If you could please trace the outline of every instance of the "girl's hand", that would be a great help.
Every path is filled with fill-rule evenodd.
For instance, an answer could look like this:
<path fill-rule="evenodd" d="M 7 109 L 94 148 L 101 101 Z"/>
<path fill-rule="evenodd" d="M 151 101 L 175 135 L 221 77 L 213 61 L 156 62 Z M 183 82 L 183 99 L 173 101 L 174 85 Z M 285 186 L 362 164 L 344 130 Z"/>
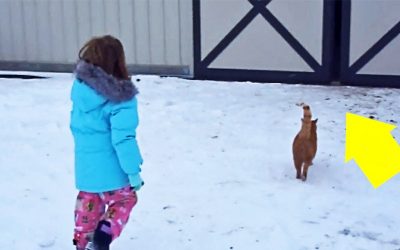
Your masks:
<path fill-rule="evenodd" d="M 140 174 L 135 174 L 137 175 L 130 175 L 128 176 L 129 178 L 130 183 L 131 187 L 131 189 L 135 191 L 139 191 L 144 184 L 144 182 L 141 177 Z"/>

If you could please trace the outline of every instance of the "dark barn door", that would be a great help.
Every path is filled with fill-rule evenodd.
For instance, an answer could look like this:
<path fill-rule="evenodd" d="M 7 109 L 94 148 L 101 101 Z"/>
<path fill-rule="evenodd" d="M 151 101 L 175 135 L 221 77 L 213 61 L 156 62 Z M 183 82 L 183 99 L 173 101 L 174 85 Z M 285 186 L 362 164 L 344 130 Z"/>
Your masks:
<path fill-rule="evenodd" d="M 330 0 L 193 0 L 194 20 L 194 56 L 195 78 L 202 79 L 228 80 L 297 83 L 328 83 L 333 79 L 334 29 L 335 13 L 334 8 L 335 2 Z"/>
<path fill-rule="evenodd" d="M 342 16 L 341 67 L 341 81 L 346 84 L 353 85 L 383 86 L 400 87 L 400 1 L 386 0 L 372 1 L 356 0 L 350 1 L 343 1 L 342 12 Z"/>

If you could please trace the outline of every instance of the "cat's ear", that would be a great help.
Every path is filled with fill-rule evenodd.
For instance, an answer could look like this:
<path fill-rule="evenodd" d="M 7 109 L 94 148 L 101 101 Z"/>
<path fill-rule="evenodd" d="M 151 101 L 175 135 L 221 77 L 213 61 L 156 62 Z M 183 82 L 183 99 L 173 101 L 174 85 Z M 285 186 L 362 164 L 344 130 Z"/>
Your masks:
<path fill-rule="evenodd" d="M 317 119 L 313 120 L 314 123 L 317 123 L 318 119 L 317 117 Z"/>

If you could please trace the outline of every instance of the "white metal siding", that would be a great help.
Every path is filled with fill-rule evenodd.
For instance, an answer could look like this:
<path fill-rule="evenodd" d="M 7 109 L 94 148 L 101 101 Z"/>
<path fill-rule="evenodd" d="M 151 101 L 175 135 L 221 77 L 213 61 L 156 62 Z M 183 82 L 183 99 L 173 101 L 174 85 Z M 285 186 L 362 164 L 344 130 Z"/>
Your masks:
<path fill-rule="evenodd" d="M 118 37 L 123 42 L 126 53 L 127 63 L 133 65 L 161 65 L 188 66 L 193 69 L 192 34 L 192 0 L 187 0 L 0 0 L 0 61 L 14 61 L 46 63 L 72 63 L 76 62 L 78 52 L 80 47 L 93 36 L 108 34 Z"/>

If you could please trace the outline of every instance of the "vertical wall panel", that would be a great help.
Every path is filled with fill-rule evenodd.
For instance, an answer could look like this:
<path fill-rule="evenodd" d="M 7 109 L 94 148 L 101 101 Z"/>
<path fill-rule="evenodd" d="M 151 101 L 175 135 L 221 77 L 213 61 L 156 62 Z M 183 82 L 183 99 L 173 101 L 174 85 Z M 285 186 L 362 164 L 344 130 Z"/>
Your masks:
<path fill-rule="evenodd" d="M 150 37 L 151 63 L 160 65 L 165 63 L 165 43 L 164 10 L 163 6 L 164 4 L 164 0 L 149 0 L 149 15 Z"/>
<path fill-rule="evenodd" d="M 37 10 L 36 5 L 36 1 L 34 0 L 23 0 L 22 11 L 23 17 L 24 15 L 25 36 L 24 37 L 25 39 L 24 44 L 25 42 L 26 52 L 26 60 L 31 61 L 38 60 L 38 53 L 37 55 L 38 50 L 37 27 L 36 16 L 35 14 Z"/>
<path fill-rule="evenodd" d="M 50 28 L 51 38 L 52 62 L 65 62 L 66 58 L 65 54 L 71 52 L 66 51 L 64 39 L 65 35 L 64 34 L 64 28 L 63 24 L 64 20 L 63 6 L 61 1 L 50 1 Z"/>
<path fill-rule="evenodd" d="M 24 17 L 22 13 L 23 5 L 22 7 L 23 1 L 21 0 L 15 0 L 11 1 L 11 24 L 10 28 L 12 32 L 13 43 L 12 44 L 12 49 L 14 53 L 14 58 L 17 60 L 26 60 L 25 31 L 24 21 Z"/>
<path fill-rule="evenodd" d="M 165 26 L 165 54 L 166 64 L 171 65 L 179 65 L 180 61 L 180 29 L 179 18 L 177 18 L 177 13 L 179 13 L 179 0 L 164 0 L 165 4 L 164 8 L 165 12 L 165 16 L 164 20 Z"/>
<path fill-rule="evenodd" d="M 8 7 L 6 3 L 0 1 L 0 37 L 5 36 L 6 30 L 5 26 L 4 28 L 4 23 L 2 26 L 2 22 L 4 22 L 4 19 L 8 18 L 5 15 L 3 18 L 4 12 L 5 14 Z M 4 52 L 5 48 L 7 48 L 3 45 L 7 43 L 3 40 L 5 39 L 0 39 L 0 58 L 5 57 Z"/>
<path fill-rule="evenodd" d="M 36 14 L 37 26 L 35 31 L 37 34 L 37 42 L 38 40 L 37 49 L 37 62 L 43 62 L 50 61 L 52 49 L 51 48 L 51 38 L 52 40 L 50 25 L 50 7 L 49 9 L 50 0 L 40 0 L 36 2 Z"/>
<path fill-rule="evenodd" d="M 134 0 L 134 22 L 136 33 L 136 42 L 137 40 L 136 46 L 137 64 L 150 64 L 150 45 L 149 20 L 148 14 L 149 12 L 149 4 L 148 0 Z"/>
<path fill-rule="evenodd" d="M 181 49 L 181 65 L 191 65 L 191 72 L 193 72 L 193 18 L 193 14 L 192 1 L 183 0 L 179 0 L 180 8 L 180 19 L 181 37 L 181 41 L 180 45 Z"/>
<path fill-rule="evenodd" d="M 113 1 L 107 0 L 105 0 L 104 3 L 105 12 L 105 16 L 104 17 L 106 21 L 105 24 L 105 33 L 116 37 L 120 37 L 120 24 L 119 11 L 120 7 L 119 5 L 119 1 L 111 0 Z"/>
<path fill-rule="evenodd" d="M 78 35 L 78 22 L 76 2 L 71 0 L 67 1 L 63 1 L 64 18 L 65 18 L 63 23 L 65 47 L 66 55 L 66 63 L 72 63 L 76 62 L 78 55 L 78 51 L 80 46 Z"/>
<path fill-rule="evenodd" d="M 119 0 L 120 10 L 120 25 L 121 23 L 120 32 L 120 38 L 124 45 L 125 52 L 126 56 L 126 61 L 130 63 L 136 63 L 135 52 L 135 39 L 133 17 L 133 2 L 130 0 Z"/>
<path fill-rule="evenodd" d="M 105 7 L 103 3 L 103 1 L 95 0 L 89 0 L 88 2 L 90 11 L 90 15 L 91 31 L 91 35 L 94 36 L 99 36 L 104 35 L 105 31 L 106 24 L 105 11 Z"/>
<path fill-rule="evenodd" d="M 88 0 L 75 0 L 76 2 L 76 9 L 77 15 L 76 19 L 77 21 L 78 37 L 78 41 L 79 47 L 80 47 L 92 37 L 91 26 L 92 26 L 91 21 L 91 16 L 90 1 Z"/>
<path fill-rule="evenodd" d="M 0 1 L 0 59 L 8 60 L 12 60 L 13 58 L 13 50 L 12 52 L 13 44 L 12 33 L 10 28 L 11 26 L 11 3 L 8 1 Z"/>

